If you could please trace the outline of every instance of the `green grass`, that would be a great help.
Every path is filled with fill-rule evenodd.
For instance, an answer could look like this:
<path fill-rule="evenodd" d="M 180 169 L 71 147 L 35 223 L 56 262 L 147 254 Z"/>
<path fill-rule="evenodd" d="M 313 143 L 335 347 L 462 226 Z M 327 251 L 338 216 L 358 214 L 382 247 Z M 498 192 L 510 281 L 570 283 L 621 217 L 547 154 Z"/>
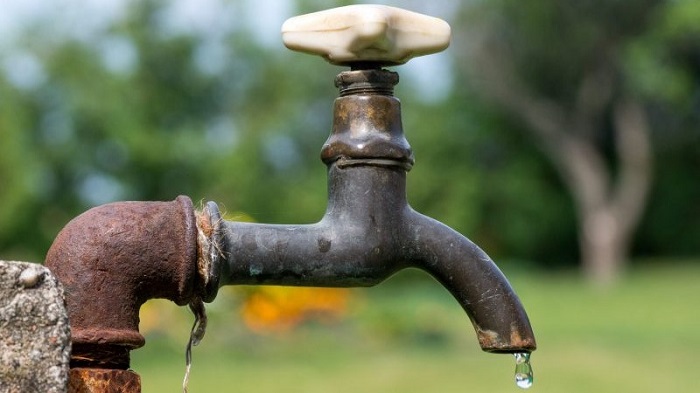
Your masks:
<path fill-rule="evenodd" d="M 210 307 L 210 328 L 202 344 L 194 349 L 189 392 L 234 392 L 238 393 L 293 392 L 354 392 L 410 393 L 415 392 L 519 392 L 513 381 L 514 362 L 510 355 L 494 355 L 481 352 L 470 324 L 456 302 L 436 283 L 429 280 L 409 280 L 404 276 L 370 289 L 357 289 L 350 316 L 346 320 L 330 325 L 305 326 L 287 335 L 256 336 L 246 332 L 234 310 L 235 299 L 225 292 Z M 686 265 L 653 265 L 636 269 L 617 287 L 604 292 L 585 285 L 573 274 L 540 274 L 505 270 L 529 313 L 538 341 L 538 350 L 531 356 L 536 379 L 533 392 L 615 392 L 660 392 L 689 393 L 698 391 L 694 358 L 700 349 L 700 263 Z M 174 323 L 168 330 L 169 336 L 149 335 L 146 347 L 132 352 L 132 368 L 141 374 L 144 393 L 180 391 L 184 370 L 184 347 L 191 318 L 181 309 L 181 323 Z"/>

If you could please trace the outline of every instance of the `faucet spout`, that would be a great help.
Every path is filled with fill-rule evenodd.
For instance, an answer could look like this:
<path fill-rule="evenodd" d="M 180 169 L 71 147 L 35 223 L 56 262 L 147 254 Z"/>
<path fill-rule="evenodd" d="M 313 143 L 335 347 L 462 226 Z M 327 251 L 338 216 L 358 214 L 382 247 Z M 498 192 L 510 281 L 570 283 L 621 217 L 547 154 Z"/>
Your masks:
<path fill-rule="evenodd" d="M 482 350 L 495 353 L 507 353 L 530 352 L 536 349 L 535 338 L 527 315 L 520 301 L 506 278 L 487 254 L 471 241 L 442 223 L 413 211 L 408 221 L 406 237 L 413 243 L 407 248 L 407 257 L 414 261 L 414 265 L 430 274 L 448 290 L 464 309 L 472 323 Z"/>

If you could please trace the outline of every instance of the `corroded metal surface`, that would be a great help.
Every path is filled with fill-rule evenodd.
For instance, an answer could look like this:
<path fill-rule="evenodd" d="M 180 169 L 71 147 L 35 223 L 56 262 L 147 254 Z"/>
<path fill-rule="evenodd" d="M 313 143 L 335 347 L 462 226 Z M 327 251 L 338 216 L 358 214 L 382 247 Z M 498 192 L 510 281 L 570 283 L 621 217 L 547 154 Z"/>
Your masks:
<path fill-rule="evenodd" d="M 147 299 L 166 298 L 180 305 L 188 304 L 195 295 L 197 275 L 197 232 L 193 207 L 189 198 L 182 196 L 171 202 L 123 202 L 104 205 L 90 210 L 75 218 L 60 232 L 47 254 L 46 265 L 59 279 L 65 288 L 67 307 L 71 323 L 73 346 L 72 365 L 124 368 L 128 367 L 128 351 L 144 345 L 144 337 L 138 332 L 139 308 Z"/>
<path fill-rule="evenodd" d="M 72 368 L 70 372 L 68 387 L 68 393 L 141 393 L 141 383 L 139 375 L 131 371 L 127 370 L 95 369 L 93 368 Z"/>

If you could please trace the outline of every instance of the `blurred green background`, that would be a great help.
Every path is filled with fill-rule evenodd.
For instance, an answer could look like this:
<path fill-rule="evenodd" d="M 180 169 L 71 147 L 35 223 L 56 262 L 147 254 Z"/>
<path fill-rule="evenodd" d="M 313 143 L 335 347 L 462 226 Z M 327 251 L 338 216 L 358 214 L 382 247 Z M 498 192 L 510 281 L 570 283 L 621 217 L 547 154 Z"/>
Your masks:
<path fill-rule="evenodd" d="M 512 356 L 483 353 L 479 347 L 471 325 L 459 306 L 443 288 L 417 272 L 404 272 L 375 288 L 352 290 L 350 303 L 342 318 L 333 322 L 311 319 L 290 331 L 262 334 L 246 329 L 238 316 L 230 312 L 240 300 L 239 294 L 225 290 L 209 308 L 210 328 L 202 343 L 194 348 L 189 392 L 389 392 L 398 393 L 441 392 L 520 392 L 513 380 L 515 364 Z M 700 347 L 697 285 L 700 268 L 694 264 L 637 268 L 620 284 L 604 293 L 584 284 L 573 274 L 534 274 L 516 269 L 504 270 L 526 307 L 538 340 L 538 350 L 532 354 L 534 377 L 533 392 L 611 393 L 628 392 L 666 392 L 689 393 L 697 391 L 695 358 Z M 132 352 L 132 367 L 141 374 L 144 392 L 179 391 L 185 374 L 184 355 L 188 325 L 193 319 L 190 313 L 164 301 L 168 324 L 147 334 L 147 346 Z"/>
<path fill-rule="evenodd" d="M 694 386 L 692 353 L 700 351 L 697 285 L 700 275 L 700 1 L 455 1 L 376 1 L 444 18 L 453 26 L 453 39 L 449 50 L 396 67 L 402 79 L 395 93 L 402 100 L 405 131 L 418 161 L 409 175 L 408 198 L 414 208 L 457 229 L 485 249 L 512 281 L 532 319 L 540 348 L 533 356 L 538 391 L 691 392 Z M 0 259 L 41 261 L 55 236 L 69 220 L 92 206 L 119 200 L 171 200 L 182 193 L 197 201 L 216 200 L 230 219 L 309 224 L 319 219 L 326 208 L 325 171 L 318 154 L 330 128 L 335 76 L 342 68 L 284 49 L 278 27 L 288 17 L 350 3 L 330 0 L 144 0 L 74 1 L 5 0 L 0 21 Z M 257 295 L 308 300 L 293 290 L 226 289 L 210 307 L 210 332 L 196 352 L 190 391 L 481 391 L 513 391 L 511 358 L 482 354 L 459 306 L 437 284 L 420 274 L 404 273 L 377 288 L 343 292 L 334 307 L 299 311 L 291 327 L 261 332 L 243 322 Z M 154 301 L 142 309 L 142 327 L 149 344 L 133 353 L 133 367 L 142 374 L 145 393 L 179 389 L 190 317 L 185 309 Z"/>

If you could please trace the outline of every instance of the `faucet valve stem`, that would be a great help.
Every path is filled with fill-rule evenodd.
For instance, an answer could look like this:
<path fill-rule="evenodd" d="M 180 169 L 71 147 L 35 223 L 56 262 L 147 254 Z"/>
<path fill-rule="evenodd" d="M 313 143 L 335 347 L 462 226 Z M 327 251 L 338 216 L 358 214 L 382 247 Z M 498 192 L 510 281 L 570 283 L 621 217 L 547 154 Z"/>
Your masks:
<path fill-rule="evenodd" d="M 399 73 L 381 69 L 364 69 L 362 70 L 354 70 L 342 72 L 336 76 L 335 85 L 339 90 L 339 96 L 342 97 L 353 95 L 376 95 L 393 96 L 394 86 L 398 84 L 399 80 Z"/>

